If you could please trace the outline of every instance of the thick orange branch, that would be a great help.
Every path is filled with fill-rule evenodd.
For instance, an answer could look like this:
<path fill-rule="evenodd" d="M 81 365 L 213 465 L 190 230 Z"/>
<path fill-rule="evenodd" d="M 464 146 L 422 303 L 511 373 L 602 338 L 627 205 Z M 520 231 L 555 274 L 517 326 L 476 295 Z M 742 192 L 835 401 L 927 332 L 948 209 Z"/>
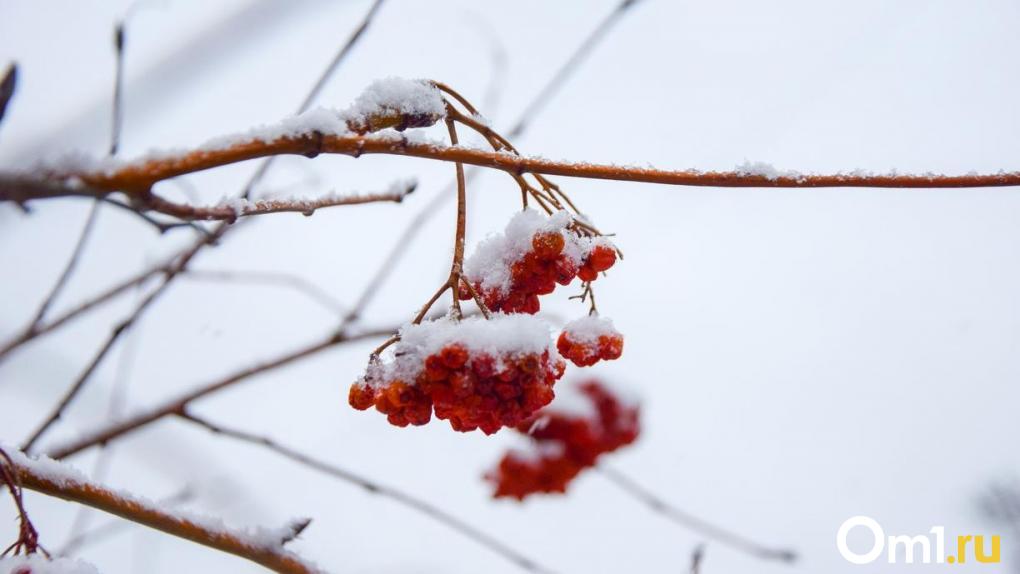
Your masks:
<path fill-rule="evenodd" d="M 173 515 L 144 502 L 97 485 L 41 471 L 33 466 L 14 459 L 13 470 L 23 487 L 66 500 L 80 503 L 115 515 L 133 522 L 250 560 L 276 572 L 291 574 L 310 574 L 318 571 L 283 548 L 257 544 L 229 531 L 214 529 L 187 518 Z"/>
<path fill-rule="evenodd" d="M 241 142 L 221 149 L 201 150 L 129 164 L 121 168 L 100 173 L 74 174 L 90 186 L 108 190 L 147 190 L 153 183 L 185 174 L 256 158 L 290 154 L 313 157 L 321 153 L 341 154 L 357 157 L 363 154 L 380 154 L 399 155 L 487 167 L 517 174 L 530 173 L 560 176 L 688 186 L 802 188 L 835 187 L 920 188 L 966 188 L 1008 186 L 1020 186 L 1020 172 L 960 176 L 877 174 L 845 174 L 782 176 L 774 177 L 737 171 L 709 172 L 690 170 L 675 171 L 588 163 L 572 163 L 469 148 L 411 141 L 402 135 L 367 136 L 315 134 L 303 137 L 282 138 L 272 141 L 253 141 Z"/>

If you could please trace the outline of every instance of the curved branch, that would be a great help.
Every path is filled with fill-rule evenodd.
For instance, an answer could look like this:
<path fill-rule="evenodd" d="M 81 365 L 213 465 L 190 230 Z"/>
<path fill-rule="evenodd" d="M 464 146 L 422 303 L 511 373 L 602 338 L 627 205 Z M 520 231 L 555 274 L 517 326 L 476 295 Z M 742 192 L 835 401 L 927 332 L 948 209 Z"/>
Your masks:
<path fill-rule="evenodd" d="M 6 464 L 10 465 L 21 486 L 41 493 L 93 507 L 136 523 L 225 552 L 247 559 L 277 572 L 288 574 L 311 574 L 318 571 L 282 546 L 284 539 L 269 541 L 267 537 L 247 535 L 241 532 L 211 527 L 198 518 L 176 515 L 160 509 L 146 501 L 117 492 L 100 485 L 91 483 L 67 469 L 58 466 L 50 460 L 35 461 L 15 452 Z"/>

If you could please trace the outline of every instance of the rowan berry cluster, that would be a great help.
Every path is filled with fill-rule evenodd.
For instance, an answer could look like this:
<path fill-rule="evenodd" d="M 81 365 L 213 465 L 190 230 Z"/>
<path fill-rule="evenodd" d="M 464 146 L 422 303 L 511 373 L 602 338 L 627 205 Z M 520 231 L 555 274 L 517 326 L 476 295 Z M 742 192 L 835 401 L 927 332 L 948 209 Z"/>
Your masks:
<path fill-rule="evenodd" d="M 563 357 L 569 360 L 579 367 L 591 366 L 601 360 L 615 360 L 621 356 L 623 348 L 623 337 L 614 327 L 610 319 L 601 318 L 597 315 L 591 315 L 571 322 L 565 325 L 557 341 L 557 348 Z"/>
<path fill-rule="evenodd" d="M 491 237 L 482 243 L 465 264 L 465 276 L 490 310 L 512 313 L 537 313 L 540 308 L 539 296 L 553 293 L 557 284 L 566 286 L 578 277 L 587 282 L 594 281 L 599 273 L 610 269 L 616 262 L 616 250 L 607 239 L 582 236 L 569 227 L 573 219 L 566 211 L 560 211 L 547 218 L 532 210 L 525 210 L 515 216 L 508 224 L 503 234 Z M 470 290 L 463 287 L 459 291 L 460 300 L 472 299 Z"/>
<path fill-rule="evenodd" d="M 639 434 L 639 410 L 637 406 L 626 401 L 598 381 L 591 380 L 576 387 L 580 405 L 561 406 L 564 401 L 558 401 L 515 428 L 535 441 L 536 450 L 531 453 L 509 452 L 501 460 L 497 468 L 485 477 L 495 485 L 494 498 L 509 497 L 521 500 L 534 493 L 563 493 L 574 478 L 587 468 L 593 467 L 601 455 L 614 451 L 635 441 Z"/>
<path fill-rule="evenodd" d="M 490 435 L 505 426 L 516 426 L 553 400 L 553 385 L 564 373 L 565 363 L 551 346 L 547 327 L 539 319 L 524 315 L 494 315 L 490 320 L 478 317 L 459 320 L 443 319 L 405 327 L 401 333 L 401 340 L 394 346 L 394 360 L 387 364 L 374 360 L 363 378 L 352 386 L 348 400 L 355 409 L 365 410 L 373 406 L 386 415 L 390 423 L 399 426 L 427 424 L 434 413 L 437 418 L 449 421 L 454 430 L 465 432 L 479 429 Z"/>

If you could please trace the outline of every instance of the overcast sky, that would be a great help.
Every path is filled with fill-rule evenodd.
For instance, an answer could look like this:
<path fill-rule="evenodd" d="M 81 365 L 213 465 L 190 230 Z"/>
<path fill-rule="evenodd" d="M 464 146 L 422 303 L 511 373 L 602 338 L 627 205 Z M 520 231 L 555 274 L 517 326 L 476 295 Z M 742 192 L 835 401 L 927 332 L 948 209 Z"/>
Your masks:
<path fill-rule="evenodd" d="M 852 566 L 835 551 L 835 531 L 851 515 L 872 515 L 891 534 L 920 534 L 939 524 L 950 534 L 998 534 L 974 503 L 989 480 L 1018 474 L 1020 342 L 1020 190 L 726 190 L 560 179 L 560 183 L 603 229 L 614 232 L 627 258 L 597 283 L 600 307 L 627 337 L 623 359 L 594 367 L 589 373 L 631 387 L 642 397 L 644 432 L 637 444 L 604 460 L 684 509 L 766 543 L 796 548 L 803 558 L 795 567 L 764 563 L 709 541 L 702 572 L 889 572 L 890 565 Z M 1011 0 L 706 1 L 642 0 L 543 109 L 517 147 L 547 157 L 676 168 L 728 169 L 749 160 L 802 171 L 887 170 L 958 173 L 1020 170 L 1019 4 Z M 189 146 L 289 115 L 369 6 L 367 1 L 149 1 L 35 3 L 0 0 L 0 67 L 15 59 L 20 67 L 19 88 L 0 129 L 0 169 L 23 169 L 73 153 L 102 154 L 108 145 L 113 23 L 128 16 L 123 156 Z M 580 478 L 565 497 L 537 497 L 524 504 L 491 500 L 482 476 L 514 438 L 454 433 L 444 421 L 409 429 L 391 428 L 379 414 L 349 409 L 345 396 L 375 342 L 345 346 L 199 402 L 196 411 L 217 421 L 260 432 L 438 504 L 559 572 L 683 572 L 701 536 L 660 519 L 594 472 Z M 424 517 L 267 453 L 169 420 L 114 444 L 107 482 L 158 499 L 193 484 L 198 494 L 190 506 L 241 524 L 278 525 L 297 515 L 315 519 L 293 548 L 333 572 L 513 573 L 517 567 Z M 441 79 L 477 103 L 496 126 L 507 126 L 616 1 L 386 1 L 372 27 L 321 96 L 321 105 L 344 107 L 374 78 L 392 75 Z M 184 278 L 155 305 L 98 371 L 96 379 L 44 442 L 55 445 L 103 422 L 117 381 L 127 384 L 128 413 L 318 338 L 337 323 L 336 313 L 281 287 L 212 284 Z M 401 178 L 418 177 L 420 190 L 401 205 L 371 205 L 261 218 L 195 259 L 197 270 L 278 270 L 302 276 L 344 303 L 353 302 L 403 227 L 452 177 L 450 164 L 379 157 L 283 158 L 261 188 L 262 194 L 376 191 Z M 37 203 L 29 216 L 0 205 L 0 340 L 23 328 L 66 261 L 89 209 L 85 200 Z M 127 315 L 140 294 L 132 294 L 0 363 L 0 441 L 20 442 L 93 355 L 112 324 Z M 78 272 L 55 308 L 56 313 L 191 242 L 188 230 L 161 236 L 129 214 L 103 209 Z M 454 214 L 451 202 L 423 229 L 365 314 L 366 326 L 407 321 L 447 273 Z M 262 571 L 234 557 L 137 527 L 88 546 L 80 554 L 105 572 Z M 468 246 L 503 226 L 519 204 L 515 184 L 501 174 L 485 174 L 471 184 Z M 244 164 L 189 176 L 186 185 L 159 188 L 171 197 L 210 203 L 237 192 L 255 165 Z M 33 495 L 27 502 L 47 547 L 62 546 L 76 511 L 68 504 Z M 555 323 L 584 314 L 562 287 L 542 305 Z M 73 458 L 74 465 L 91 472 L 97 456 L 92 451 Z M 14 539 L 14 521 L 2 520 L 0 540 Z M 1005 567 L 968 565 L 953 571 L 996 572 Z M 1020 541 L 1006 540 L 1003 555 L 1013 554 Z"/>

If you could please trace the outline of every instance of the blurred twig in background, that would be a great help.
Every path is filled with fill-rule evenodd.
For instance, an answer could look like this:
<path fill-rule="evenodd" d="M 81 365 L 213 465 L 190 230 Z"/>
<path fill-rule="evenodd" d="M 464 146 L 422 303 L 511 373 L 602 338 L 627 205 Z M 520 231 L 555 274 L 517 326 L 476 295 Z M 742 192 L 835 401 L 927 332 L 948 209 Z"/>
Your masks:
<path fill-rule="evenodd" d="M 798 557 L 793 550 L 766 547 L 735 533 L 715 525 L 672 506 L 655 494 L 619 471 L 603 465 L 595 467 L 615 485 L 624 492 L 642 502 L 651 510 L 672 521 L 720 543 L 762 559 L 792 562 Z"/>

